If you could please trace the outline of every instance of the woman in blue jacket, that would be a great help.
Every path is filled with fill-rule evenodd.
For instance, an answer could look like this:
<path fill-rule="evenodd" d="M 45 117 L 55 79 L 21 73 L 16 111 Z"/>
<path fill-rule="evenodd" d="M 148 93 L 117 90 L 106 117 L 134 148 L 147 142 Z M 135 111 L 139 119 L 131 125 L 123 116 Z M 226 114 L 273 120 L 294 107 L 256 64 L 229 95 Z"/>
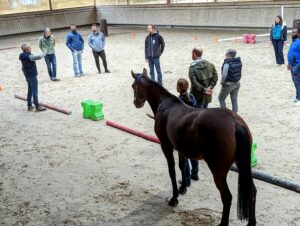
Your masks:
<path fill-rule="evenodd" d="M 272 42 L 275 52 L 276 61 L 277 65 L 283 65 L 284 63 L 284 59 L 283 50 L 284 44 L 287 39 L 287 29 L 286 24 L 283 23 L 283 20 L 281 16 L 277 16 L 275 19 L 275 24 L 272 25 L 271 33 L 270 34 L 270 41 Z"/>

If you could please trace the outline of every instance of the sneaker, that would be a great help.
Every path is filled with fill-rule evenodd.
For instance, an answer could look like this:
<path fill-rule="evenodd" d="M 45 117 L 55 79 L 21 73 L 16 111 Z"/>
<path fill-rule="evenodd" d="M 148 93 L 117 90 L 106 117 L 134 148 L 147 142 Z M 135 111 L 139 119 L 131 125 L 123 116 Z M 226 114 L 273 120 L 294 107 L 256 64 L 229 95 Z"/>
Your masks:
<path fill-rule="evenodd" d="M 29 108 L 28 106 L 28 111 L 33 111 L 34 109 L 33 105 L 32 107 L 31 105 Z"/>
<path fill-rule="evenodd" d="M 60 79 L 55 78 L 51 78 L 52 81 L 60 81 Z"/>
<path fill-rule="evenodd" d="M 297 100 L 297 103 L 296 101 L 294 105 L 296 106 L 300 106 L 300 100 Z"/>
<path fill-rule="evenodd" d="M 75 77 L 80 77 L 80 75 L 79 74 L 75 74 Z"/>
<path fill-rule="evenodd" d="M 293 102 L 297 102 L 299 100 L 295 97 L 294 97 L 290 100 Z"/>
<path fill-rule="evenodd" d="M 80 76 L 84 76 L 85 74 L 84 73 L 80 73 L 79 77 Z"/>
<path fill-rule="evenodd" d="M 37 108 L 36 107 L 36 112 L 44 111 L 48 109 L 47 108 L 40 106 Z"/>
<path fill-rule="evenodd" d="M 105 70 L 105 73 L 112 73 L 108 70 Z"/>
<path fill-rule="evenodd" d="M 199 176 L 196 174 L 192 174 L 191 177 L 192 180 L 198 181 L 199 180 Z"/>
<path fill-rule="evenodd" d="M 98 74 L 101 74 L 101 71 L 98 71 Z"/>

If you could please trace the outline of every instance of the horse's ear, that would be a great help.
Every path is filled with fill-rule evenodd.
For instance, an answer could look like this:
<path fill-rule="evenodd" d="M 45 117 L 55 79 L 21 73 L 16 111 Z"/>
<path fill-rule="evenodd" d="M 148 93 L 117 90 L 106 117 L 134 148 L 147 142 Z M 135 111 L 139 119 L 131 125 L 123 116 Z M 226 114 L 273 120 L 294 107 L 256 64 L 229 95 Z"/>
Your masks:
<path fill-rule="evenodd" d="M 134 70 L 131 70 L 131 74 L 134 79 L 136 78 L 136 76 L 134 72 L 132 71 Z"/>
<path fill-rule="evenodd" d="M 147 71 L 144 67 L 143 70 L 143 75 L 147 77 Z"/>

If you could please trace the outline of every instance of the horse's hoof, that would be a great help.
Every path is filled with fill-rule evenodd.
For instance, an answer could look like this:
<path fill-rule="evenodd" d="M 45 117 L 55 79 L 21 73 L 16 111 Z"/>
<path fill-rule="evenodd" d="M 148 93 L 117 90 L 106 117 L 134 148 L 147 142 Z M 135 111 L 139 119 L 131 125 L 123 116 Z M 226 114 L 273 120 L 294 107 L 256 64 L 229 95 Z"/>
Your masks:
<path fill-rule="evenodd" d="M 169 202 L 168 204 L 173 207 L 176 207 L 178 205 L 178 201 L 179 200 L 175 199 L 172 198 Z"/>
<path fill-rule="evenodd" d="M 182 195 L 186 194 L 187 190 L 188 189 L 184 186 L 180 186 L 179 191 L 180 194 Z"/>

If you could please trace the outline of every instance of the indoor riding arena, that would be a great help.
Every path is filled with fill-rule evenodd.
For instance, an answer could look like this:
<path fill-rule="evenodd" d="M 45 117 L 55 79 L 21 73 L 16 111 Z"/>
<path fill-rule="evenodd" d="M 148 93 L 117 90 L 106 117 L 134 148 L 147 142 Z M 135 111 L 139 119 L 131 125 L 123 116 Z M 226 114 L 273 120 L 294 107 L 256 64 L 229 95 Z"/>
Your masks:
<path fill-rule="evenodd" d="M 299 91 L 300 81 L 300 1 L 254 0 L 0 0 L 0 225 L 23 225 L 46 226 L 50 225 L 89 226 L 93 225 L 118 226 L 206 226 L 225 225 L 300 226 L 300 106 Z M 181 77 L 190 83 L 185 96 L 198 87 L 199 95 L 212 97 L 207 108 L 198 106 L 198 100 L 196 95 L 196 106 L 191 107 L 179 100 L 177 82 Z M 225 99 L 227 110 L 220 107 L 220 92 L 233 84 L 239 84 L 237 100 L 238 111 L 233 112 L 231 94 Z M 240 139 L 237 135 L 229 138 L 229 134 L 238 134 L 237 126 L 230 130 L 222 126 L 228 118 L 230 127 L 237 118 L 250 128 L 245 136 Z M 186 187 L 188 179 L 186 167 L 190 162 L 183 159 L 190 158 L 199 162 L 196 180 L 192 171 L 191 185 Z M 197 79 L 192 80 L 195 72 L 209 77 L 204 81 L 213 82 L 208 67 L 214 68 L 216 81 L 213 85 L 205 86 Z M 227 79 L 235 73 L 232 59 L 240 59 L 238 80 L 231 82 Z M 250 186 L 243 186 L 243 168 L 247 169 Z M 241 215 L 239 205 L 245 205 L 247 214 Z M 158 64 L 161 70 L 162 81 L 157 80 Z M 182 130 L 181 123 L 196 129 Z M 218 187 L 218 175 L 222 168 L 222 177 Z M 246 139 L 245 149 L 238 146 Z M 230 156 L 232 160 L 227 169 L 225 166 Z M 174 150 L 173 155 L 168 155 L 167 150 Z M 179 161 L 179 152 L 184 161 Z M 239 194 L 244 189 L 246 196 Z M 174 181 L 174 167 L 177 175 Z M 158 55 L 153 51 L 157 47 Z M 149 77 L 154 72 L 155 78 Z M 155 95 L 157 102 L 152 102 Z M 230 149 L 232 154 L 225 154 Z M 182 145 L 175 146 L 180 141 Z"/>

